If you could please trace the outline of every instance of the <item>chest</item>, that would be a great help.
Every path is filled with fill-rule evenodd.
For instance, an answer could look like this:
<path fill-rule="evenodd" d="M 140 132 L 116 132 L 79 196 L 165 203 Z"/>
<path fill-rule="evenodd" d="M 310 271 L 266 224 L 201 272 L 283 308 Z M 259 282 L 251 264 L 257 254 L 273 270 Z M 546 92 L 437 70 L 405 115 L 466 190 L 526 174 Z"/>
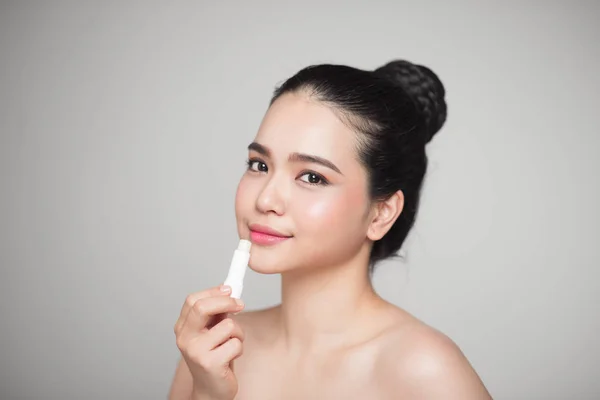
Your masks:
<path fill-rule="evenodd" d="M 378 399 L 378 386 L 377 377 L 374 371 L 374 356 L 366 352 L 353 352 L 325 358 L 314 357 L 296 361 L 288 359 L 283 355 L 267 354 L 255 355 L 249 354 L 237 360 L 235 371 L 239 386 L 239 390 L 235 400 L 250 400 L 259 399 L 263 400 L 338 399 Z"/>

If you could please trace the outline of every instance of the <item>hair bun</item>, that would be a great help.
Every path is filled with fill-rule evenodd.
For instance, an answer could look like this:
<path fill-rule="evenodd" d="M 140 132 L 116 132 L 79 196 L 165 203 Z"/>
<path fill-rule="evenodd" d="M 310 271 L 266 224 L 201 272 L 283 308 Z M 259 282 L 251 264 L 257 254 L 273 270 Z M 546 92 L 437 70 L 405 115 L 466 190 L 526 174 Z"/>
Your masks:
<path fill-rule="evenodd" d="M 436 74 L 428 68 L 424 66 L 414 64 L 404 60 L 394 60 L 378 68 L 373 72 L 377 75 L 386 78 L 403 89 L 413 100 L 417 106 L 424 122 L 425 142 L 427 144 L 441 128 L 445 122 L 447 114 L 447 106 L 445 100 L 445 89 L 442 83 Z"/>

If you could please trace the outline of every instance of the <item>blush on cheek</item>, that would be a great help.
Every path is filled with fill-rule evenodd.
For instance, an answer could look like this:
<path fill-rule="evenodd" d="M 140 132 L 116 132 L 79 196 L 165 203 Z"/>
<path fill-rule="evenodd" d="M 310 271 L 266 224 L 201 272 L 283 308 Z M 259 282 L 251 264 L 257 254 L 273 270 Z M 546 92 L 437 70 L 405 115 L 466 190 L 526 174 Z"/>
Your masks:
<path fill-rule="evenodd" d="M 364 191 L 358 184 L 356 187 L 349 188 L 343 192 L 336 193 L 334 195 L 318 199 L 312 199 L 303 203 L 304 209 L 302 215 L 304 217 L 299 219 L 306 229 L 314 232 L 317 231 L 326 232 L 335 227 L 349 234 L 362 226 L 364 222 L 362 218 L 366 209 L 367 202 Z"/>
<path fill-rule="evenodd" d="M 340 218 L 345 211 L 346 205 L 332 199 L 321 199 L 323 200 L 316 201 L 306 205 L 305 212 L 306 217 L 305 221 L 316 227 L 321 226 L 325 226 L 329 227 L 340 222 Z"/>

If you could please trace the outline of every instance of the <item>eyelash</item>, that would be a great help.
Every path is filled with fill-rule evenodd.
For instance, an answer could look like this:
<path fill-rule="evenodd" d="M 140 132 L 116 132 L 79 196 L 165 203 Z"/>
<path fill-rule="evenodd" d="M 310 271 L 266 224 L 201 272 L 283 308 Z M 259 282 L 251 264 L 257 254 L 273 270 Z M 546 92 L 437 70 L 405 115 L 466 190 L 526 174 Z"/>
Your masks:
<path fill-rule="evenodd" d="M 305 183 L 315 186 L 326 186 L 330 183 L 321 175 L 315 172 L 311 171 L 305 171 L 299 176 L 303 176 L 308 174 L 316 176 L 320 182 L 318 183 L 314 183 L 303 181 Z M 266 163 L 259 159 L 252 158 L 246 161 L 246 166 L 248 171 L 262 173 L 267 171 L 256 171 L 251 168 L 254 163 L 259 163 L 265 165 L 266 168 Z"/>

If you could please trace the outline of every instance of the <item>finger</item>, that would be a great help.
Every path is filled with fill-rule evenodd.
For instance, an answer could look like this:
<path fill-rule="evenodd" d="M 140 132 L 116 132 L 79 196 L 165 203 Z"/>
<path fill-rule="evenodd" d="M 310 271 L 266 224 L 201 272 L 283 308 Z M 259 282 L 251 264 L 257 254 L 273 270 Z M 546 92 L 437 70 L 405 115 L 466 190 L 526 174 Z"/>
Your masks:
<path fill-rule="evenodd" d="M 243 304 L 240 300 L 232 298 L 228 296 L 217 296 L 199 299 L 190 310 L 179 332 L 180 336 L 183 336 L 188 339 L 198 335 L 212 317 L 218 314 L 233 313 L 243 309 Z"/>
<path fill-rule="evenodd" d="M 227 286 L 222 285 L 202 291 L 193 293 L 187 296 L 185 301 L 180 312 L 180 316 L 176 322 L 174 328 L 175 334 L 179 331 L 188 314 L 190 310 L 196 302 L 200 299 L 215 296 L 224 295 L 228 296 L 231 292 L 231 288 Z"/>
<path fill-rule="evenodd" d="M 239 357 L 243 354 L 243 345 L 241 340 L 237 338 L 231 338 L 220 346 L 210 352 L 211 356 L 221 365 L 225 365 L 229 366 L 232 361 Z"/>
<path fill-rule="evenodd" d="M 198 300 L 209 297 L 223 295 L 227 295 L 227 296 L 231 293 L 231 289 L 229 286 L 219 285 L 220 286 L 213 287 L 206 290 L 193 293 L 187 296 L 180 313 L 180 317 L 186 317 L 189 311 Z"/>
<path fill-rule="evenodd" d="M 205 330 L 209 330 L 211 329 L 217 324 L 226 318 L 227 318 L 228 314 L 224 313 L 220 313 L 222 314 L 217 314 L 211 317 L 205 326 Z"/>
<path fill-rule="evenodd" d="M 245 337 L 244 333 L 240 326 L 235 321 L 230 318 L 226 318 L 214 326 L 214 327 L 204 334 L 205 338 L 205 342 L 207 346 L 207 350 L 212 350 L 221 345 L 231 338 L 237 338 L 243 342 Z"/>

